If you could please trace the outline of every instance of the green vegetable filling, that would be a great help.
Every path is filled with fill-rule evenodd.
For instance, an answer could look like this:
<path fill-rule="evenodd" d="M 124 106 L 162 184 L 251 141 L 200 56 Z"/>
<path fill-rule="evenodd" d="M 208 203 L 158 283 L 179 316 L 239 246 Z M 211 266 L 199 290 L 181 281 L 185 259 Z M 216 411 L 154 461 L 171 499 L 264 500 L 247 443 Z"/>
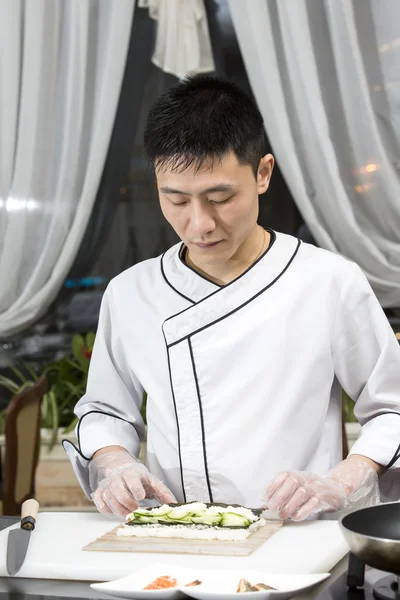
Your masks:
<path fill-rule="evenodd" d="M 225 510 L 229 505 L 207 503 L 201 504 L 197 503 L 193 503 L 193 510 L 190 509 L 190 503 L 184 504 L 165 505 L 164 507 L 150 508 L 146 509 L 142 508 L 135 511 L 128 516 L 128 525 L 147 525 L 151 524 L 168 525 L 202 525 L 223 528 L 246 529 L 254 522 L 259 520 L 260 516 L 261 510 L 251 510 L 254 517 L 251 521 L 248 517 L 236 512 Z M 235 508 L 235 505 L 231 505 L 230 508 Z"/>

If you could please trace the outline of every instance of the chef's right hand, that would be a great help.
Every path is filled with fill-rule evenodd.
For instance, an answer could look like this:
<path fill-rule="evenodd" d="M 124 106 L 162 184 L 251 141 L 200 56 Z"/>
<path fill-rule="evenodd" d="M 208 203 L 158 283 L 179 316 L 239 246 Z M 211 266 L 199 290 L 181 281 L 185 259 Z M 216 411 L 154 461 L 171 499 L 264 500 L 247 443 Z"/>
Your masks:
<path fill-rule="evenodd" d="M 139 503 L 146 498 L 155 499 L 162 504 L 176 501 L 169 489 L 157 478 L 151 474 L 143 464 L 121 447 L 108 447 L 96 453 L 89 463 L 89 480 L 92 493 L 92 498 L 99 512 L 124 517 L 139 507 Z"/>

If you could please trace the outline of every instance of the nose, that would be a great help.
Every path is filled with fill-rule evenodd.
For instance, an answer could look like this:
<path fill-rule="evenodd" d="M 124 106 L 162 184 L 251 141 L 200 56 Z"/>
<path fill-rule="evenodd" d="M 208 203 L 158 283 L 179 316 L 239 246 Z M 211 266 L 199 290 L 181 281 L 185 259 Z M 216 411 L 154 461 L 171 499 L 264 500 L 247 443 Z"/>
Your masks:
<path fill-rule="evenodd" d="M 201 239 L 205 238 L 206 236 L 214 231 L 216 226 L 215 218 L 213 214 L 213 210 L 209 202 L 205 203 L 199 202 L 193 202 L 192 207 L 190 222 L 192 231 Z"/>

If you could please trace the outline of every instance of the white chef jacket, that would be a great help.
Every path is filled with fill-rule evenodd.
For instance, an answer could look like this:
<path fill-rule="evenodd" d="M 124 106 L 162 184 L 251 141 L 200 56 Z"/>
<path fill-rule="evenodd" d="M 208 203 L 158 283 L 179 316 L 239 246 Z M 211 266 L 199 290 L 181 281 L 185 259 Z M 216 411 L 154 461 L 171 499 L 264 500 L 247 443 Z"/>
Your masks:
<path fill-rule="evenodd" d="M 183 244 L 177 244 L 161 256 L 135 265 L 112 280 L 104 295 L 89 373 L 87 391 L 76 407 L 78 446 L 63 442 L 83 490 L 90 495 L 87 464 L 94 452 L 108 445 L 120 445 L 137 457 L 145 430 L 140 411 L 143 390 L 147 390 L 147 467 L 171 489 L 178 501 L 206 501 L 233 502 L 252 507 L 261 506 L 264 488 L 279 471 L 298 469 L 324 474 L 342 459 L 341 420 L 341 387 L 356 401 L 355 413 L 363 429 L 352 450 L 396 471 L 400 465 L 400 348 L 381 307 L 359 267 L 344 258 L 281 233 L 271 232 L 271 243 L 265 253 L 238 278 L 223 287 L 213 283 L 186 265 L 182 258 Z"/>

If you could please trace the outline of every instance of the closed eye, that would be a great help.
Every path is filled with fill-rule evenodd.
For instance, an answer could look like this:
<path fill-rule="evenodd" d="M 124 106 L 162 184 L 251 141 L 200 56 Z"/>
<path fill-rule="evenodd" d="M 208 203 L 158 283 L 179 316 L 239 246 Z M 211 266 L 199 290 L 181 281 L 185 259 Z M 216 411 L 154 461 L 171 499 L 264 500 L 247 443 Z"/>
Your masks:
<path fill-rule="evenodd" d="M 216 205 L 224 204 L 230 201 L 233 197 L 234 196 L 230 196 L 230 197 L 224 200 L 213 200 L 209 199 L 210 203 Z"/>
<path fill-rule="evenodd" d="M 187 201 L 177 202 L 172 202 L 170 199 L 171 204 L 173 204 L 175 206 L 182 206 L 187 204 L 188 203 Z"/>

